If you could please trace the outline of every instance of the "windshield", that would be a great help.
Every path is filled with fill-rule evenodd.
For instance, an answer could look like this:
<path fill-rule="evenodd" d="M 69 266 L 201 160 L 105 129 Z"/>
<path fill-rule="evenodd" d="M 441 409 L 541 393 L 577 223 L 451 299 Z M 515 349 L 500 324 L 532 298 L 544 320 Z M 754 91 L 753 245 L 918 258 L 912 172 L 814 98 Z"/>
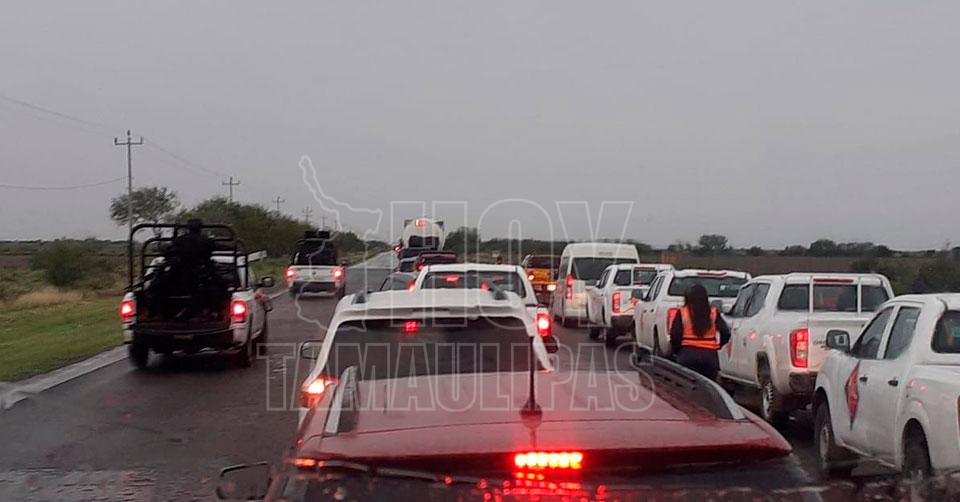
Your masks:
<path fill-rule="evenodd" d="M 368 321 L 353 321 L 342 324 L 337 328 L 324 368 L 325 373 L 333 378 L 337 377 L 348 367 L 357 366 L 363 381 L 429 375 L 463 374 L 493 372 L 530 371 L 530 339 L 523 320 L 510 317 L 472 318 L 397 319 Z"/>
<path fill-rule="evenodd" d="M 494 288 L 512 292 L 525 299 L 527 293 L 525 285 L 521 276 L 515 272 L 473 271 L 465 272 L 431 272 L 426 275 L 422 283 L 422 289 L 479 289 L 488 290 Z"/>
<path fill-rule="evenodd" d="M 291 260 L 291 264 L 295 265 L 312 266 L 334 266 L 338 264 L 336 248 L 331 244 L 306 244 L 301 246 L 294 255 Z"/>
<path fill-rule="evenodd" d="M 736 298 L 740 287 L 747 282 L 747 279 L 736 277 L 717 277 L 695 276 L 693 277 L 676 277 L 672 280 L 668 290 L 668 296 L 678 296 L 682 297 L 688 289 L 697 284 L 703 285 L 706 290 L 709 297 L 724 298 Z"/>
<path fill-rule="evenodd" d="M 575 279 L 587 281 L 596 281 L 607 267 L 611 265 L 623 263 L 636 263 L 636 259 L 626 258 L 610 258 L 588 257 L 582 258 L 573 258 L 573 275 Z"/>

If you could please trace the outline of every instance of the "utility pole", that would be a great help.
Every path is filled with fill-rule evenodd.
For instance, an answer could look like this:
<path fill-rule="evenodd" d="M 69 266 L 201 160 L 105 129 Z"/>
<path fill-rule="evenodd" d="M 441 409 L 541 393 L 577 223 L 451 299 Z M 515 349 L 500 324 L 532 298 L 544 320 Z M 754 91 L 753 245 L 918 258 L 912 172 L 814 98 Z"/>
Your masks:
<path fill-rule="evenodd" d="M 280 198 L 278 195 L 272 202 L 276 205 L 276 211 L 279 215 L 280 213 L 280 205 L 285 202 L 285 200 Z"/>
<path fill-rule="evenodd" d="M 308 207 L 303 209 L 302 213 L 304 217 L 306 223 L 309 224 L 311 223 L 311 217 L 313 212 L 311 208 Z"/>
<path fill-rule="evenodd" d="M 239 180 L 235 181 L 231 175 L 228 182 L 222 182 L 221 185 L 224 186 L 229 186 L 229 200 L 232 204 L 233 200 L 233 187 L 241 184 Z"/>
<path fill-rule="evenodd" d="M 132 279 L 133 274 L 132 265 L 132 259 L 133 237 L 132 233 L 133 227 L 133 209 L 132 186 L 132 146 L 143 145 L 143 140 L 142 135 L 137 142 L 132 141 L 131 134 L 131 130 L 126 130 L 126 142 L 120 142 L 119 138 L 114 137 L 115 146 L 126 146 L 127 152 L 127 160 L 128 174 L 127 178 L 128 184 L 128 212 L 127 216 L 128 222 L 128 250 L 130 258 L 128 261 L 129 275 Z"/>

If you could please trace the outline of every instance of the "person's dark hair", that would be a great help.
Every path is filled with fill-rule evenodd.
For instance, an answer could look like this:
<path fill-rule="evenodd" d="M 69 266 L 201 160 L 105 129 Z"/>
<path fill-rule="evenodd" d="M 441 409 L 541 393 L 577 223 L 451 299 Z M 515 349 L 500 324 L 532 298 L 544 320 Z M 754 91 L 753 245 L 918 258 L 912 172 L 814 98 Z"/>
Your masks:
<path fill-rule="evenodd" d="M 692 324 L 694 333 L 699 336 L 704 334 L 710 329 L 711 319 L 711 308 L 707 292 L 703 285 L 698 283 L 689 288 L 685 293 L 685 305 L 690 307 Z"/>

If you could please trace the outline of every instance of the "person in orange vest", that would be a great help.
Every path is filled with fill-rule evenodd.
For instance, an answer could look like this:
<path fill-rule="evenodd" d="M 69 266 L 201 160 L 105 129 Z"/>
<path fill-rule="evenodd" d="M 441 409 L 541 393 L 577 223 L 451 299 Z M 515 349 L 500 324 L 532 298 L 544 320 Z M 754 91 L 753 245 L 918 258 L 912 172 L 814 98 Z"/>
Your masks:
<path fill-rule="evenodd" d="M 673 320 L 670 330 L 671 345 L 677 362 L 711 379 L 715 379 L 719 370 L 718 350 L 730 340 L 730 330 L 717 308 L 710 305 L 706 289 L 700 284 L 696 284 L 685 292 L 685 303 Z"/>

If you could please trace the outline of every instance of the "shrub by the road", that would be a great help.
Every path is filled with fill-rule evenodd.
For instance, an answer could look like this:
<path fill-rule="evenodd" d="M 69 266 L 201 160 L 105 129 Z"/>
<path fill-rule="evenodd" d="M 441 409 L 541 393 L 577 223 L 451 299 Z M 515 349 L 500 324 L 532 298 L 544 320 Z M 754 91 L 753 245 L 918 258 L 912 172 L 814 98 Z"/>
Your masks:
<path fill-rule="evenodd" d="M 98 256 L 96 246 L 91 242 L 60 239 L 45 244 L 34 254 L 31 263 L 31 269 L 43 271 L 46 280 L 49 284 L 59 287 L 74 287 L 82 285 L 92 287 L 100 285 L 107 287 L 111 286 L 113 281 L 111 277 L 114 266 L 105 258 Z"/>

